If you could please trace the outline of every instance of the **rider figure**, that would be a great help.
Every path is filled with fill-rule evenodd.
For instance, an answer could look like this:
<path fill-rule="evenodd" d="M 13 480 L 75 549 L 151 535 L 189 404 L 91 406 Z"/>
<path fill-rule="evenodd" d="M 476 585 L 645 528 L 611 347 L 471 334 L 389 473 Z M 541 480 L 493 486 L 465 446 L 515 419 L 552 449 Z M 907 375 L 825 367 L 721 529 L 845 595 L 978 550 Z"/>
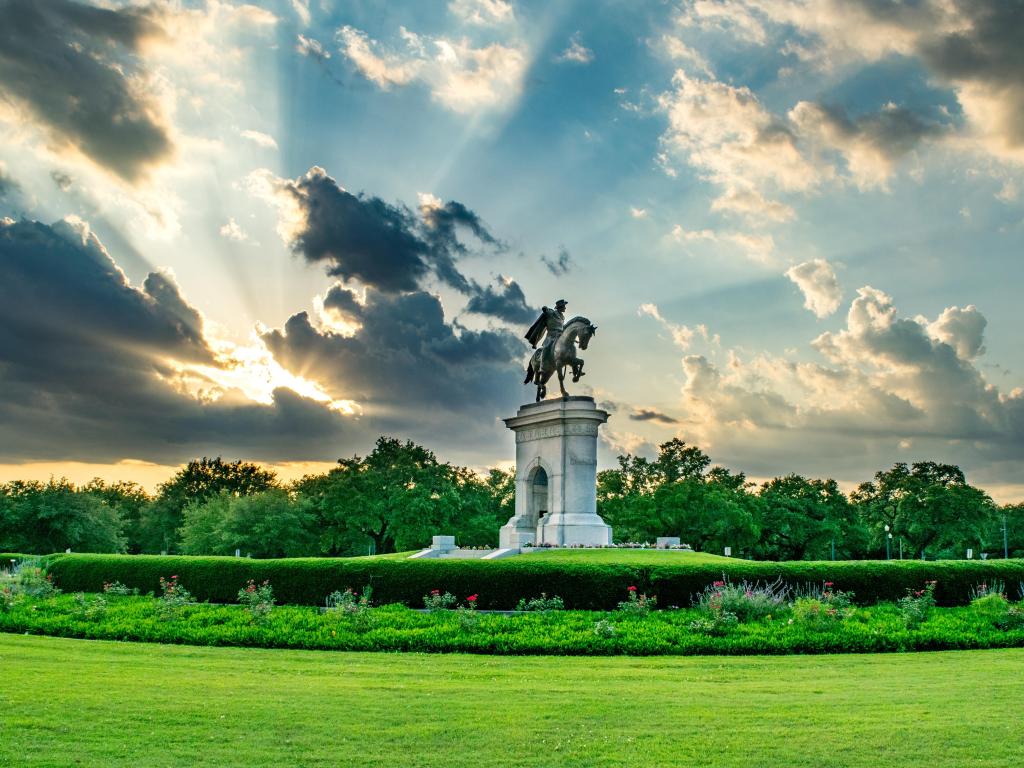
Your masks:
<path fill-rule="evenodd" d="M 568 304 L 563 298 L 555 303 L 555 308 L 543 307 L 541 315 L 528 331 L 525 337 L 535 350 L 544 335 L 543 349 L 547 349 L 552 347 L 563 330 L 565 321 L 564 312 Z"/>

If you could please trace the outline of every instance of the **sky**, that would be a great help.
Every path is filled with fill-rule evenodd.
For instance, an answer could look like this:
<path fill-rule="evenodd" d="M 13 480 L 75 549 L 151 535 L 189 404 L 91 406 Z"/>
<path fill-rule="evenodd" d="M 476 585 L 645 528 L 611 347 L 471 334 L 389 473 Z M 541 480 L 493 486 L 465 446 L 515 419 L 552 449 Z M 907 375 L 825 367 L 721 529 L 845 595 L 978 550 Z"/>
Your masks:
<path fill-rule="evenodd" d="M 854 486 L 898 461 L 955 462 L 1000 501 L 1024 500 L 1024 346 L 1019 342 L 1024 261 L 1024 5 L 1003 0 L 714 0 L 577 2 L 320 0 L 155 2 L 0 0 L 0 478 L 132 479 L 152 487 L 193 457 L 219 455 L 268 463 L 286 478 L 326 469 L 340 457 L 367 453 L 381 433 L 416 440 L 446 460 L 480 469 L 511 464 L 515 441 L 500 421 L 535 396 L 521 381 L 530 349 L 522 337 L 542 307 L 562 298 L 598 326 L 576 394 L 590 394 L 611 413 L 598 451 L 602 468 L 624 452 L 652 456 L 660 443 L 677 436 L 754 480 L 794 472 Z"/>

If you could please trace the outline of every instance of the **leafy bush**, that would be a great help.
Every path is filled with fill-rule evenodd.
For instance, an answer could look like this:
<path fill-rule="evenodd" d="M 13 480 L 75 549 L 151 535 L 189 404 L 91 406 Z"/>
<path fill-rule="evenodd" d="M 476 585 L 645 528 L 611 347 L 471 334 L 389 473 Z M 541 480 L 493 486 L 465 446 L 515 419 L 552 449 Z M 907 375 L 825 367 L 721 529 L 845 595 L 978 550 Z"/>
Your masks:
<path fill-rule="evenodd" d="M 163 577 L 158 578 L 161 594 L 157 601 L 161 618 L 170 619 L 177 618 L 183 607 L 194 602 L 193 596 L 179 581 L 178 575 L 174 575 L 166 581 Z"/>
<path fill-rule="evenodd" d="M 134 596 L 139 594 L 139 590 L 136 588 L 130 588 L 119 582 L 115 581 L 113 582 L 106 582 L 103 586 L 103 593 L 112 596 Z"/>
<path fill-rule="evenodd" d="M 84 620 L 91 621 L 102 617 L 106 614 L 107 608 L 107 600 L 101 595 L 86 596 L 83 592 L 73 594 L 73 599 L 77 608 L 79 616 Z"/>
<path fill-rule="evenodd" d="M 928 617 L 929 613 L 936 603 L 934 595 L 936 585 L 936 581 L 928 581 L 923 589 L 917 590 L 908 589 L 906 595 L 897 601 L 897 606 L 904 622 L 909 629 L 918 628 Z"/>
<path fill-rule="evenodd" d="M 0 631 L 146 642 L 363 651 L 396 651 L 574 655 L 585 654 L 676 655 L 702 654 L 863 653 L 976 648 L 1024 647 L 1024 628 L 1001 628 L 974 606 L 932 609 L 927 619 L 914 631 L 906 631 L 896 604 L 888 603 L 857 610 L 857 621 L 843 621 L 818 629 L 777 620 L 731 624 L 727 616 L 717 624 L 697 608 L 653 612 L 641 621 L 624 619 L 618 614 L 568 610 L 553 613 L 485 614 L 473 610 L 424 612 L 393 605 L 366 610 L 367 621 L 349 620 L 340 612 L 301 606 L 276 606 L 265 622 L 253 622 L 244 606 L 195 604 L 182 610 L 175 621 L 161 621 L 161 601 L 145 597 L 125 597 L 109 600 L 105 614 L 86 619 L 73 595 L 60 595 L 44 600 L 20 597 L 6 613 L 0 611 Z"/>
<path fill-rule="evenodd" d="M 58 594 L 60 590 L 54 586 L 52 575 L 46 573 L 41 566 L 27 564 L 31 561 L 24 561 L 16 567 L 16 591 L 31 597 L 44 599 Z"/>
<path fill-rule="evenodd" d="M 647 616 L 656 604 L 656 598 L 653 596 L 648 597 L 645 593 L 639 593 L 638 589 L 634 584 L 627 588 L 627 600 L 618 603 L 618 610 L 623 614 L 642 617 Z"/>
<path fill-rule="evenodd" d="M 722 636 L 738 624 L 738 619 L 736 615 L 730 612 L 722 612 L 715 614 L 711 614 L 707 616 L 701 616 L 691 621 L 688 626 L 691 631 L 695 633 L 712 635 L 713 636 Z"/>
<path fill-rule="evenodd" d="M 178 573 L 200 601 L 230 603 L 249 579 L 272 581 L 279 604 L 317 605 L 340 584 L 371 584 L 378 602 L 416 606 L 433 587 L 457 595 L 479 594 L 480 608 L 513 610 L 523 595 L 558 592 L 568 609 L 614 610 L 627 586 L 635 585 L 643 593 L 657 595 L 662 605 L 688 605 L 692 596 L 720 577 L 724 566 L 703 561 L 644 565 L 601 562 L 536 560 L 534 555 L 495 561 L 465 560 L 413 560 L 366 558 L 300 558 L 271 560 L 219 557 L 61 554 L 50 558 L 46 567 L 58 587 L 68 591 L 99 592 L 106 581 L 118 581 L 143 593 L 158 591 L 160 575 Z M 736 559 L 724 567 L 729 580 L 771 583 L 778 579 L 792 589 L 807 583 L 834 582 L 840 590 L 855 592 L 859 605 L 896 600 L 910 588 L 918 588 L 925 580 L 939 580 L 935 595 L 938 605 L 965 605 L 973 585 L 998 579 L 1012 585 L 1024 581 L 1024 560 L 946 561 L 749 562 Z"/>
<path fill-rule="evenodd" d="M 428 595 L 423 596 L 423 603 L 425 608 L 432 611 L 443 610 L 449 610 L 455 607 L 458 601 L 456 597 L 449 592 L 441 593 L 439 589 L 434 589 Z"/>
<path fill-rule="evenodd" d="M 735 616 L 740 623 L 760 619 L 785 611 L 789 588 L 780 580 L 770 583 L 752 583 L 745 581 L 735 584 L 724 577 L 705 588 L 696 598 L 695 604 L 706 613 L 715 616 L 730 614 Z"/>
<path fill-rule="evenodd" d="M 516 606 L 515 610 L 523 612 L 544 612 L 564 610 L 565 606 L 562 598 L 557 596 L 547 597 L 546 593 L 541 593 L 540 598 L 521 599 Z"/>
<path fill-rule="evenodd" d="M 254 621 L 264 621 L 269 615 L 273 608 L 275 600 L 272 587 L 268 579 L 259 584 L 250 579 L 248 583 L 237 595 L 238 603 L 246 608 Z"/>

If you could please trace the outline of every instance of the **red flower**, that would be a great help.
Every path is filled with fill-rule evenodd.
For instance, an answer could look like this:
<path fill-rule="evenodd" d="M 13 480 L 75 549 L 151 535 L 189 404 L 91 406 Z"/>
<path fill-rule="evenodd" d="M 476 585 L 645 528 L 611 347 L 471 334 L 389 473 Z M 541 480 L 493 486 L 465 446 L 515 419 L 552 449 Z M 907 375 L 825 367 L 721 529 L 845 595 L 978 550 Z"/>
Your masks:
<path fill-rule="evenodd" d="M 717 581 L 713 582 L 713 587 L 723 587 L 725 586 L 725 582 L 723 581 Z"/>
<path fill-rule="evenodd" d="M 635 592 L 637 591 L 637 587 L 635 586 L 630 586 L 626 589 L 630 592 Z"/>
<path fill-rule="evenodd" d="M 833 586 L 833 582 L 829 581 L 828 582 L 824 582 L 824 586 L 829 588 Z"/>
<path fill-rule="evenodd" d="M 477 594 L 472 594 L 474 595 L 471 595 L 466 598 L 468 602 L 474 602 L 477 600 L 478 596 Z"/>
<path fill-rule="evenodd" d="M 434 589 L 430 591 L 432 595 L 440 595 L 440 591 L 438 589 Z"/>

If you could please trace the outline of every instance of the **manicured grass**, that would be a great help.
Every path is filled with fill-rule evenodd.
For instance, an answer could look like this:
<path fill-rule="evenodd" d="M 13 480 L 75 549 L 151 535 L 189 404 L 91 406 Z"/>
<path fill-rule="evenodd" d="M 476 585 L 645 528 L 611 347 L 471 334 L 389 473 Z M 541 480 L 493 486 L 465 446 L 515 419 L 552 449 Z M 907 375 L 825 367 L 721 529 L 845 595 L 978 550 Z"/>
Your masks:
<path fill-rule="evenodd" d="M 684 659 L 567 659 L 365 654 L 194 648 L 0 635 L 0 765 L 43 767 L 74 765 L 141 768 L 190 765 L 227 766 L 415 766 L 419 767 L 576 766 L 783 766 L 906 767 L 1016 766 L 1024 762 L 1024 743 L 1015 714 L 1024 711 L 1024 687 L 1019 682 L 1024 650 L 872 656 Z"/>
<path fill-rule="evenodd" d="M 568 549 L 548 550 L 544 549 L 518 556 L 519 559 L 527 559 L 539 561 L 548 561 L 635 565 L 647 566 L 659 564 L 672 565 L 720 562 L 724 565 L 737 562 L 736 558 L 727 558 L 719 555 L 681 550 L 635 549 Z"/>

